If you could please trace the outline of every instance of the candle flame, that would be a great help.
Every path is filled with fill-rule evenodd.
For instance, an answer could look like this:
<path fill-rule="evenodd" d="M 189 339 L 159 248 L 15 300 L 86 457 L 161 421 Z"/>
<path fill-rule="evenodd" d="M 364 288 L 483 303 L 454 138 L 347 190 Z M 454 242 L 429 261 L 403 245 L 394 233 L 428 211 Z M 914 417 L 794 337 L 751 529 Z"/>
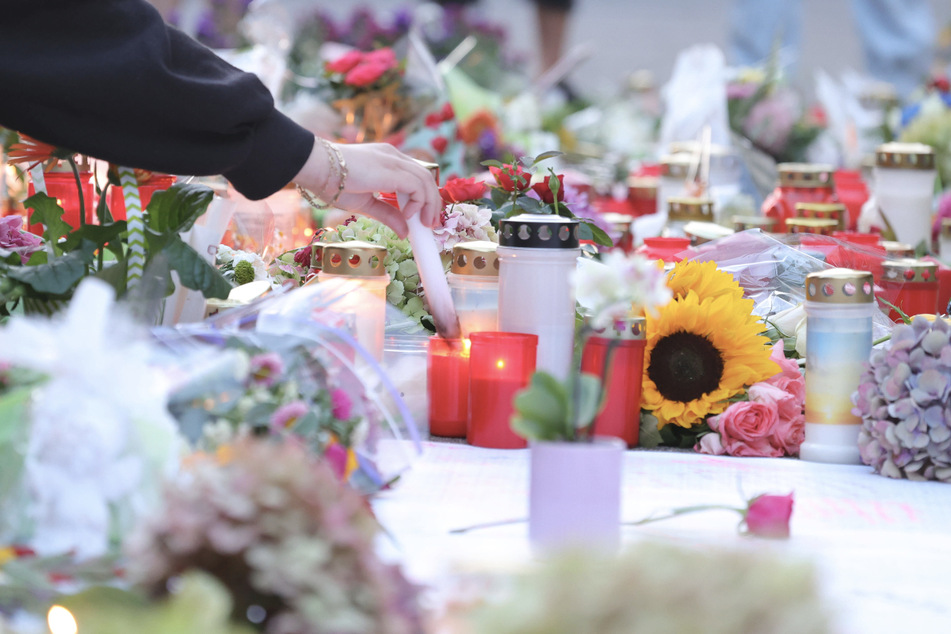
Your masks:
<path fill-rule="evenodd" d="M 78 634 L 78 626 L 75 619 L 68 609 L 59 605 L 54 605 L 49 609 L 47 619 L 50 630 L 53 634 Z"/>
<path fill-rule="evenodd" d="M 471 340 L 467 339 L 463 339 L 463 347 L 462 356 L 467 359 L 470 355 L 471 344 Z"/>
<path fill-rule="evenodd" d="M 498 359 L 496 363 L 497 368 L 502 370 L 505 366 L 505 360 L 503 359 Z"/>

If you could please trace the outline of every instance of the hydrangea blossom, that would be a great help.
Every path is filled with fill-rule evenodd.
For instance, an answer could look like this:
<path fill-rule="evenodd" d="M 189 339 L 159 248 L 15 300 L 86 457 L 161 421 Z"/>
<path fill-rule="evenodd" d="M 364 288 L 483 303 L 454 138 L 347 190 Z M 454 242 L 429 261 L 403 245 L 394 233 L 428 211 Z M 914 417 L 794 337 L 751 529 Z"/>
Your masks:
<path fill-rule="evenodd" d="M 863 461 L 888 477 L 951 482 L 951 325 L 941 318 L 932 322 L 924 316 L 916 316 L 911 325 L 900 324 L 894 328 L 891 340 L 885 348 L 873 350 L 869 363 L 853 396 L 854 413 L 862 417 L 863 424 L 859 437 L 859 445 Z"/>
<path fill-rule="evenodd" d="M 166 407 L 167 394 L 162 376 L 148 362 L 151 350 L 146 342 L 133 339 L 130 323 L 111 313 L 113 291 L 104 283 L 90 278 L 80 285 L 64 319 L 14 318 L 0 332 L 0 362 L 40 373 L 48 378 L 34 390 L 21 484 L 26 502 L 25 509 L 6 499 L 0 512 L 9 517 L 19 514 L 27 523 L 15 528 L 14 538 L 24 539 L 41 555 L 71 552 L 82 558 L 106 553 L 112 539 L 119 536 L 157 501 L 159 481 L 176 468 L 183 442 Z"/>
<path fill-rule="evenodd" d="M 442 217 L 441 224 L 433 229 L 434 236 L 441 251 L 448 252 L 458 243 L 471 241 L 498 241 L 497 233 L 491 224 L 492 211 L 488 208 L 469 203 L 455 203 L 448 206 Z"/>

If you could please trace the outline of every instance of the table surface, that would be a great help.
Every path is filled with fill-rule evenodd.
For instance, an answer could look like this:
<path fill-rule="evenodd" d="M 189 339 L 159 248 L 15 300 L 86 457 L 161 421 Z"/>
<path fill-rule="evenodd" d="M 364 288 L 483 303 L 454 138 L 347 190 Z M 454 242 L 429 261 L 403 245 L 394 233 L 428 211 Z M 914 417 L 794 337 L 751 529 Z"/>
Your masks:
<path fill-rule="evenodd" d="M 819 464 L 793 459 L 715 457 L 689 452 L 625 451 L 622 493 L 622 521 L 633 521 L 673 508 L 705 504 L 743 505 L 743 500 L 762 493 L 795 494 L 790 540 L 761 540 L 738 534 L 736 513 L 713 510 L 644 526 L 622 528 L 624 545 L 647 539 L 692 547 L 712 545 L 765 552 L 775 556 L 811 561 L 816 567 L 821 590 L 834 617 L 834 631 L 842 634 L 951 631 L 951 486 L 941 483 L 894 480 L 874 474 L 869 467 Z M 450 530 L 482 523 L 527 517 L 528 497 L 528 450 L 489 450 L 458 444 L 427 442 L 424 451 L 393 489 L 376 496 L 372 507 L 390 536 L 380 544 L 385 556 L 400 560 L 410 578 L 435 587 L 445 583 L 460 567 L 495 563 L 501 571 L 526 564 L 533 559 L 525 522 L 451 535 Z"/>

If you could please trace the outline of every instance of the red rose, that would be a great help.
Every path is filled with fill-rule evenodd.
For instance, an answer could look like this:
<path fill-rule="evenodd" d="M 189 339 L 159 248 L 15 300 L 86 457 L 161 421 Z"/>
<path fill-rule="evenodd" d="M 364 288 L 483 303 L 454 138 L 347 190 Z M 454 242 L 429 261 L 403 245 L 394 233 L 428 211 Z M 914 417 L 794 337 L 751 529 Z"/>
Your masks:
<path fill-rule="evenodd" d="M 362 62 L 346 73 L 344 82 L 352 86 L 359 87 L 368 86 L 379 80 L 388 69 L 384 65 L 376 63 L 370 63 Z"/>
<path fill-rule="evenodd" d="M 502 167 L 504 168 L 490 167 L 489 169 L 499 186 L 506 191 L 512 192 L 517 191 L 522 192 L 527 191 L 530 187 L 530 175 L 519 166 L 515 166 L 507 164 Z"/>
<path fill-rule="evenodd" d="M 380 65 L 384 67 L 384 71 L 397 67 L 397 59 L 395 54 L 391 48 L 384 47 L 367 53 L 363 57 L 363 62 L 369 64 Z"/>
<path fill-rule="evenodd" d="M 784 448 L 774 441 L 774 432 L 779 420 L 776 404 L 748 401 L 743 401 L 732 404 L 722 413 L 707 420 L 710 428 L 720 434 L 722 447 L 725 453 L 732 456 L 778 457 L 784 455 Z"/>
<path fill-rule="evenodd" d="M 775 538 L 788 538 L 790 534 L 790 521 L 793 504 L 793 494 L 783 496 L 775 495 L 761 495 L 751 500 L 748 506 L 745 517 L 748 532 L 757 536 Z"/>
<path fill-rule="evenodd" d="M 461 178 L 449 179 L 446 183 L 444 187 L 440 188 L 440 193 L 445 204 L 459 203 L 478 200 L 484 197 L 486 185 L 473 178 Z"/>
<path fill-rule="evenodd" d="M 454 118 L 454 110 L 450 102 L 446 102 L 443 106 L 439 114 L 443 122 L 444 121 L 449 121 Z"/>
<path fill-rule="evenodd" d="M 555 202 L 555 197 L 549 186 L 550 174 L 541 182 L 537 183 L 532 186 L 533 191 L 538 194 L 542 201 L 548 204 L 551 204 Z M 564 194 L 563 175 L 557 175 L 559 185 L 557 195 L 558 202 L 564 201 Z"/>
<path fill-rule="evenodd" d="M 335 73 L 346 74 L 360 63 L 363 59 L 363 53 L 357 50 L 353 50 L 345 54 L 341 57 L 333 61 L 325 64 L 325 68 L 328 72 Z"/>
<path fill-rule="evenodd" d="M 446 149 L 448 145 L 448 141 L 445 137 L 441 136 L 436 136 L 431 142 L 431 147 L 435 150 L 437 154 L 442 154 Z"/>

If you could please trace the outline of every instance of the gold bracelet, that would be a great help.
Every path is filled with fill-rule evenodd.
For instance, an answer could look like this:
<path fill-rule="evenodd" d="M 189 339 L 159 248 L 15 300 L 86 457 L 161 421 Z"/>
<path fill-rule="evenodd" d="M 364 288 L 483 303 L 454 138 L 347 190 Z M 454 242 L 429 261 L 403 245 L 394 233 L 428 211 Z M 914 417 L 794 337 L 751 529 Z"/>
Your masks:
<path fill-rule="evenodd" d="M 336 193 L 330 201 L 325 203 L 317 199 L 313 193 L 303 187 L 299 184 L 296 185 L 297 190 L 304 199 L 313 207 L 317 209 L 325 209 L 334 207 L 344 190 L 348 173 L 346 162 L 338 148 L 322 137 L 318 137 L 326 151 L 330 170 L 324 185 L 324 189 L 330 184 L 332 175 L 338 177 L 338 185 Z"/>

